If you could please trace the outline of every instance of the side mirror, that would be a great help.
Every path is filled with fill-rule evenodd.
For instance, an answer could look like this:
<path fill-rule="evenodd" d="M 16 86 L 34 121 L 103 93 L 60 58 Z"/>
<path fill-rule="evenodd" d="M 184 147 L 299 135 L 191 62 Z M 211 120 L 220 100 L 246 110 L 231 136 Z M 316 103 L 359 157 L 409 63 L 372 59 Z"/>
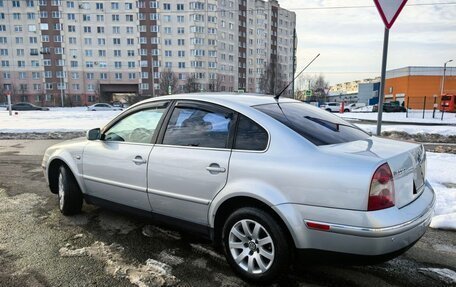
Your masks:
<path fill-rule="evenodd" d="M 101 132 L 100 128 L 94 128 L 96 129 L 92 129 L 87 132 L 87 139 L 91 141 L 95 140 L 99 140 L 101 137 Z"/>

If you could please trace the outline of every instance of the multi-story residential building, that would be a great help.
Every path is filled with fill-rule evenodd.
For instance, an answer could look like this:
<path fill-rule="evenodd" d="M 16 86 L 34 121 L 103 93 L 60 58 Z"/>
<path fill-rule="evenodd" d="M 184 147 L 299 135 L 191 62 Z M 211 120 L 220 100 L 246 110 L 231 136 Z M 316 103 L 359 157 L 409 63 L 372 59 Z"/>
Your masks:
<path fill-rule="evenodd" d="M 375 78 L 371 78 L 360 80 L 351 81 L 349 82 L 339 83 L 330 87 L 330 92 L 329 90 L 330 95 L 340 95 L 358 93 L 358 90 L 359 84 L 366 83 L 375 83 L 380 81 L 379 77 Z"/>
<path fill-rule="evenodd" d="M 201 91 L 233 91 L 262 92 L 261 79 L 270 65 L 283 83 L 293 79 L 293 32 L 295 28 L 295 14 L 280 7 L 277 1 L 247 0 L 197 0 L 193 1 L 171 0 L 150 1 L 44 0 L 22 0 L 12 1 L 0 0 L 0 87 L 2 94 L 11 93 L 14 102 L 23 101 L 34 102 L 46 105 L 61 105 L 61 98 L 76 104 L 88 104 L 100 100 L 112 100 L 112 94 L 139 94 L 145 96 L 157 96 L 168 92 Z M 177 81 L 171 85 L 163 79 L 163 75 L 169 75 L 171 71 Z"/>

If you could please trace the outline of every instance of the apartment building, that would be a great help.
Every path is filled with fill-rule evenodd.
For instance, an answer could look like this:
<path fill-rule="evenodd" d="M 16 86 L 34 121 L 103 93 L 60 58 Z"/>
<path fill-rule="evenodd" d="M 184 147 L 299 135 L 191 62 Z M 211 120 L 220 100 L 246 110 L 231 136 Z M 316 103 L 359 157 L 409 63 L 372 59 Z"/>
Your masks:
<path fill-rule="evenodd" d="M 167 92 L 210 91 L 233 91 L 262 92 L 261 77 L 271 63 L 278 78 L 285 83 L 293 79 L 293 32 L 295 28 L 295 14 L 280 7 L 278 1 L 244 0 L 207 0 L 193 1 L 171 0 L 149 1 L 110 1 L 22 0 L 12 1 L 0 0 L 0 87 L 2 95 L 11 94 L 14 102 L 24 101 L 52 106 L 61 104 L 61 99 L 74 105 L 89 104 L 99 101 L 110 101 L 113 94 L 138 94 L 144 96 L 158 96 Z M 178 82 L 171 87 L 163 87 L 165 73 L 174 75 Z"/>

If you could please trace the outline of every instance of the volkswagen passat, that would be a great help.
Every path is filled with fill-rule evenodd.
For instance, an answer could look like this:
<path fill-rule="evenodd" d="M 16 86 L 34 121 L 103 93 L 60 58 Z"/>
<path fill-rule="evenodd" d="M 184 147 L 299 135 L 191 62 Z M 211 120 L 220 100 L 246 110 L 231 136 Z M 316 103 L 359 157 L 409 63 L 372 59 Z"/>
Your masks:
<path fill-rule="evenodd" d="M 124 211 L 135 212 L 206 235 L 222 246 L 229 264 L 243 279 L 259 282 L 270 281 L 287 269 L 296 251 L 315 250 L 374 257 L 399 254 L 414 244 L 424 233 L 431 219 L 435 198 L 433 189 L 426 180 L 426 156 L 423 146 L 373 137 L 351 124 L 318 108 L 290 99 L 276 99 L 266 96 L 220 94 L 190 94 L 155 98 L 138 103 L 122 113 L 101 129 L 90 130 L 85 138 L 64 142 L 50 147 L 45 153 L 42 166 L 52 192 L 58 194 L 60 211 L 66 216 L 80 212 L 83 201 Z"/>

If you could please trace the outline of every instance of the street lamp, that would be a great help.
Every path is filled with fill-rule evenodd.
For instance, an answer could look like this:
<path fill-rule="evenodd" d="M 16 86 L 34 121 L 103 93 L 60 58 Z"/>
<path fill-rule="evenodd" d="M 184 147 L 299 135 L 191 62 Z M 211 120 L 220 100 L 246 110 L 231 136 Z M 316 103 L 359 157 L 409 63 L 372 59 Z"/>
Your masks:
<path fill-rule="evenodd" d="M 441 95 L 445 94 L 444 93 L 444 88 L 445 78 L 446 68 L 447 64 L 453 61 L 452 59 L 444 63 L 443 74 L 441 89 Z"/>

